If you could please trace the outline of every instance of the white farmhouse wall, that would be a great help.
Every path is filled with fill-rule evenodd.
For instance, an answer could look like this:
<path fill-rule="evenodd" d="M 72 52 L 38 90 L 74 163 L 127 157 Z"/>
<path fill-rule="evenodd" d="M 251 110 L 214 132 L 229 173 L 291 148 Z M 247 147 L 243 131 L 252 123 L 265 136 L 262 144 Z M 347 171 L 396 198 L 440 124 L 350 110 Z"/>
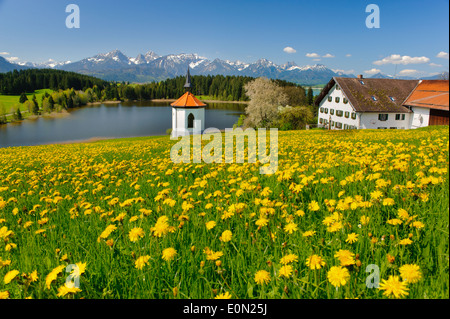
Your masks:
<path fill-rule="evenodd" d="M 396 113 L 380 113 L 383 114 L 388 114 L 388 119 L 385 121 L 379 121 L 379 113 L 362 113 L 361 116 L 360 128 L 365 129 L 371 129 L 384 128 L 391 129 L 389 128 L 404 129 L 408 129 L 410 124 L 410 113 L 400 113 L 405 115 L 405 120 L 396 120 Z"/>
<path fill-rule="evenodd" d="M 430 113 L 430 109 L 428 108 L 416 107 L 412 107 L 412 111 L 415 113 L 411 115 L 410 124 L 410 128 L 414 129 L 417 128 L 424 127 L 428 126 L 429 122 Z"/>
<path fill-rule="evenodd" d="M 342 123 L 342 130 L 345 124 L 350 126 L 359 127 L 359 115 L 360 114 L 356 113 L 356 119 L 351 119 L 351 113 L 355 112 L 350 102 L 344 104 L 343 100 L 345 97 L 341 89 L 336 89 L 336 83 L 330 90 L 327 96 L 325 96 L 319 105 L 318 120 L 318 125 L 321 126 L 320 121 L 320 117 L 324 120 L 338 122 Z M 337 109 L 343 111 L 343 115 L 339 118 L 336 114 Z M 319 112 L 321 107 L 328 110 L 327 114 Z M 349 112 L 350 116 L 347 118 L 344 116 L 345 112 Z M 330 109 L 334 109 L 334 114 L 330 114 Z M 330 95 L 332 98 L 331 102 L 327 100 Z M 339 102 L 336 102 L 336 97 L 339 97 Z M 331 129 L 338 129 L 334 126 L 332 126 Z"/>

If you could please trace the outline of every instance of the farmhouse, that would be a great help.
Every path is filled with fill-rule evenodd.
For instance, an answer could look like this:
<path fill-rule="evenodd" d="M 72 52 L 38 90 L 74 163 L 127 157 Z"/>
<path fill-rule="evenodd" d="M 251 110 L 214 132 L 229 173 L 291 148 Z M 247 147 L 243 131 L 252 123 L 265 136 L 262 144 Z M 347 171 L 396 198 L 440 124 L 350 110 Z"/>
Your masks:
<path fill-rule="evenodd" d="M 403 104 L 405 106 L 412 110 L 413 114 L 411 117 L 411 128 L 417 128 L 432 125 L 449 125 L 449 81 L 439 80 L 422 80 L 407 98 Z"/>
<path fill-rule="evenodd" d="M 366 79 L 360 75 L 356 78 L 333 77 L 320 93 L 315 102 L 319 109 L 318 116 L 318 126 L 332 129 L 406 129 L 437 124 L 445 124 L 445 115 L 448 123 L 448 81 L 429 81 L 370 78 Z M 443 119 L 429 121 L 430 114 Z M 445 96 L 445 83 L 437 84 L 437 82 L 446 82 L 446 97 Z M 430 82 L 421 88 L 422 83 Z M 444 98 L 447 99 L 445 108 Z M 424 97 L 430 98 L 424 100 Z"/>

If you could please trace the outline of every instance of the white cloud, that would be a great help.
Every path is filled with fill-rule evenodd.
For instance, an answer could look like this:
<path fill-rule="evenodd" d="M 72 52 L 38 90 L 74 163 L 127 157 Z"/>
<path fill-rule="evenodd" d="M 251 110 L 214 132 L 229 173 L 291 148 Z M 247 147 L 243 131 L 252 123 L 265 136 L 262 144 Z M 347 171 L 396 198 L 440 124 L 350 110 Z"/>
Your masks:
<path fill-rule="evenodd" d="M 429 63 L 429 66 L 434 67 L 441 67 L 444 65 L 433 63 Z"/>
<path fill-rule="evenodd" d="M 381 72 L 381 70 L 380 69 L 372 68 L 371 70 L 367 70 L 363 72 L 370 75 L 373 75 Z"/>
<path fill-rule="evenodd" d="M 307 52 L 306 57 L 313 58 L 320 58 L 320 56 L 316 53 L 308 53 Z"/>
<path fill-rule="evenodd" d="M 323 56 L 321 57 L 326 58 L 334 58 L 335 56 L 329 53 L 328 53 Z"/>
<path fill-rule="evenodd" d="M 356 73 L 354 69 L 347 70 L 341 69 L 332 69 L 333 72 L 338 73 L 348 74 L 352 74 Z"/>
<path fill-rule="evenodd" d="M 347 54 L 344 56 L 349 57 L 353 56 L 351 55 L 353 54 Z"/>
<path fill-rule="evenodd" d="M 297 51 L 293 48 L 288 46 L 284 48 L 283 51 L 289 54 L 296 53 Z"/>
<path fill-rule="evenodd" d="M 3 51 L 5 52 L 0 52 L 0 55 L 10 55 L 10 53 L 8 52 Z"/>
<path fill-rule="evenodd" d="M 374 61 L 373 64 L 377 65 L 392 64 L 404 64 L 402 65 L 414 64 L 427 63 L 431 60 L 425 56 L 419 57 L 402 56 L 397 54 L 393 54 L 387 57 L 386 57 L 381 60 Z"/>
<path fill-rule="evenodd" d="M 407 75 L 405 76 L 413 75 L 417 73 L 418 73 L 418 71 L 413 69 L 405 69 L 403 70 L 402 70 L 398 73 L 401 75 Z"/>
<path fill-rule="evenodd" d="M 436 57 L 445 59 L 449 59 L 449 53 L 447 52 L 442 51 L 438 53 Z"/>

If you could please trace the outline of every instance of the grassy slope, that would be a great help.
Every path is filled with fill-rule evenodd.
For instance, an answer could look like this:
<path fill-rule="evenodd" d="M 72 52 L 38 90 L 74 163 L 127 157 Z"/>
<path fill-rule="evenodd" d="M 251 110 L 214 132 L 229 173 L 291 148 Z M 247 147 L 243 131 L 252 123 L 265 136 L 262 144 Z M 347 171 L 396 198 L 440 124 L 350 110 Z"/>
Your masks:
<path fill-rule="evenodd" d="M 28 111 L 24 105 L 19 103 L 19 101 L 20 95 L 1 95 L 0 93 L 0 110 L 3 106 L 4 107 L 7 114 L 10 113 L 14 112 L 14 111 L 19 104 L 20 106 L 20 110 L 23 111 Z M 29 100 L 31 100 L 33 96 L 33 94 L 35 94 L 38 101 L 40 103 L 42 95 L 46 92 L 51 93 L 54 91 L 50 89 L 39 89 L 41 90 L 37 90 L 32 93 L 28 93 L 26 94 Z"/>

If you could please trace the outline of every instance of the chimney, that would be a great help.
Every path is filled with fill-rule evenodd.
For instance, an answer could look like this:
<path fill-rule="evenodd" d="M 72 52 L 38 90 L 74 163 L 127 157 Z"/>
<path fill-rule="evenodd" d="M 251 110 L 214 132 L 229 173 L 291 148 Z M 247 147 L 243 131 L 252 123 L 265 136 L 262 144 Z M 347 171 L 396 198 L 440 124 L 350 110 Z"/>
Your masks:
<path fill-rule="evenodd" d="M 359 79 L 363 79 L 363 75 L 362 74 L 358 74 L 360 75 L 357 75 L 358 80 Z"/>

